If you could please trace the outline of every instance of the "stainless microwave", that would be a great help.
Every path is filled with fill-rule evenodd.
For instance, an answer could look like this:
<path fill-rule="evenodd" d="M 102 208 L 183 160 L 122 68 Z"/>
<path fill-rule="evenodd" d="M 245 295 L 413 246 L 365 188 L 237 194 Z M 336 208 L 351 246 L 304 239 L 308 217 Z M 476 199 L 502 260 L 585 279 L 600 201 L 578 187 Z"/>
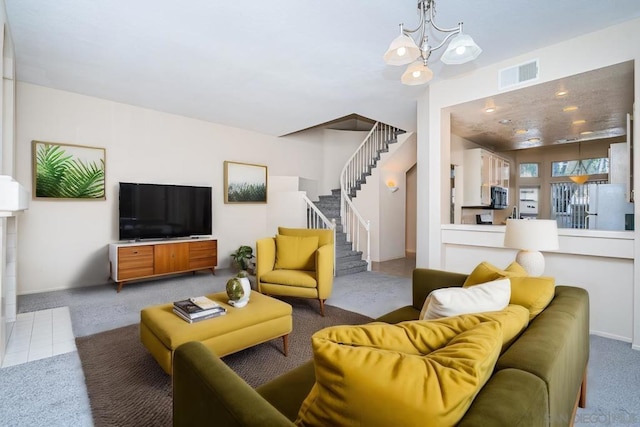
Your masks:
<path fill-rule="evenodd" d="M 508 189 L 500 186 L 491 186 L 491 208 L 498 209 L 504 209 L 508 207 Z"/>

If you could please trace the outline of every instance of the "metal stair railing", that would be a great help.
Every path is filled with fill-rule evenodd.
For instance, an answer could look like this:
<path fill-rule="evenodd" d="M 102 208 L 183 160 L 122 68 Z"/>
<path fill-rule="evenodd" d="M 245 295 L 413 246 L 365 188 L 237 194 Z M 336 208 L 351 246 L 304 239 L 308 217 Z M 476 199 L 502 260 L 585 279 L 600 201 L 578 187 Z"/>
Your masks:
<path fill-rule="evenodd" d="M 364 219 L 351 200 L 355 193 L 365 181 L 366 177 L 376 165 L 381 153 L 387 150 L 389 141 L 397 137 L 399 129 L 382 123 L 377 122 L 360 145 L 345 164 L 340 177 L 341 201 L 341 215 L 343 227 L 348 242 L 352 243 L 352 248 L 357 251 L 361 250 L 363 237 L 366 237 L 366 251 L 363 251 L 366 257 L 367 269 L 371 271 L 370 234 L 370 221 Z"/>
<path fill-rule="evenodd" d="M 336 224 L 335 219 L 329 220 L 307 196 L 303 194 L 303 199 L 307 206 L 306 213 L 306 220 L 307 228 L 324 229 L 333 229 L 334 253 L 334 277 L 336 273 L 336 252 L 335 248 L 336 238 Z"/>

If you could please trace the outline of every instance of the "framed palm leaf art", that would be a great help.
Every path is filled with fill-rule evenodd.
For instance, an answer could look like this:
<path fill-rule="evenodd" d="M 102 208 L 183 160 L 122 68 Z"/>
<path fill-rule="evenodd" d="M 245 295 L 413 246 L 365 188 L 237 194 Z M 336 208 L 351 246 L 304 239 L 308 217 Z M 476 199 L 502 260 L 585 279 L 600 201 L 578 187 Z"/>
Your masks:
<path fill-rule="evenodd" d="M 103 148 L 38 141 L 32 141 L 33 177 L 33 199 L 66 200 L 72 199 L 95 200 L 105 200 L 105 164 L 106 150 Z"/>

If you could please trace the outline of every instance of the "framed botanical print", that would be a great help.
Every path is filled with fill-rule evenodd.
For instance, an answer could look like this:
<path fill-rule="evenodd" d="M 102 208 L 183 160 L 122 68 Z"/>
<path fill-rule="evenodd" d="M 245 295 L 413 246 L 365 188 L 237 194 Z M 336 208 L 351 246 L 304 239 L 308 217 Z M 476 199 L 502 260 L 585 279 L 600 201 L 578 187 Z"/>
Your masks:
<path fill-rule="evenodd" d="M 33 189 L 32 193 L 34 199 L 49 200 L 105 200 L 105 166 L 106 150 L 102 148 L 40 141 L 32 141 L 32 166 L 33 174 L 32 181 Z"/>
<path fill-rule="evenodd" d="M 224 203 L 267 203 L 267 166 L 261 165 L 224 161 Z"/>

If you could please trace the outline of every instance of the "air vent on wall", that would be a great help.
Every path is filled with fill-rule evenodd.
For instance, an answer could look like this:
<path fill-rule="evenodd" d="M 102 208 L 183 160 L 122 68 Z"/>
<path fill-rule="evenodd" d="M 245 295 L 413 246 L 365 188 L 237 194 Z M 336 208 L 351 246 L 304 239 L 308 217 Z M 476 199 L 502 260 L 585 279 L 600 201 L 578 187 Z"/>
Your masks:
<path fill-rule="evenodd" d="M 503 69 L 499 71 L 499 89 L 502 90 L 530 81 L 535 80 L 539 77 L 539 66 L 538 59 L 536 59 L 525 63 Z"/>

